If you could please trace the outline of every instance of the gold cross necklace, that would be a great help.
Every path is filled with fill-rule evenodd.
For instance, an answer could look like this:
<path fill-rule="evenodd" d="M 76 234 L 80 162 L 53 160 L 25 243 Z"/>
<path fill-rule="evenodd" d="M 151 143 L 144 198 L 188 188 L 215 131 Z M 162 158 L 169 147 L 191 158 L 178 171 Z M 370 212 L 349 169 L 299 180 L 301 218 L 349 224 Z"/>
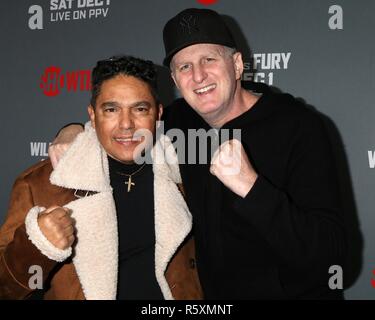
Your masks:
<path fill-rule="evenodd" d="M 141 171 L 144 167 L 146 164 L 145 162 L 141 167 L 134 172 L 130 174 L 120 173 L 122 172 L 116 172 L 120 175 L 123 175 L 128 177 L 128 181 L 125 181 L 125 183 L 127 186 L 127 192 L 130 192 L 132 186 L 135 186 L 135 184 L 136 183 L 132 182 L 132 176 L 137 173 Z"/>

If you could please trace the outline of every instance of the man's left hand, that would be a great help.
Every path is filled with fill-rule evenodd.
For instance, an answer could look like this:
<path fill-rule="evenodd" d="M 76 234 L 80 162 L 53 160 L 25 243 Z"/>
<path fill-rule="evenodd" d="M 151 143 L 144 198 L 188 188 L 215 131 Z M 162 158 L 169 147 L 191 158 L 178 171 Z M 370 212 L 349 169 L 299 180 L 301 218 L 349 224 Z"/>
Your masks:
<path fill-rule="evenodd" d="M 246 153 L 241 143 L 237 140 L 230 140 L 223 143 L 216 151 L 211 161 L 210 172 L 218 178 L 225 186 L 238 195 L 244 198 L 252 188 L 258 176 L 250 162 Z"/>

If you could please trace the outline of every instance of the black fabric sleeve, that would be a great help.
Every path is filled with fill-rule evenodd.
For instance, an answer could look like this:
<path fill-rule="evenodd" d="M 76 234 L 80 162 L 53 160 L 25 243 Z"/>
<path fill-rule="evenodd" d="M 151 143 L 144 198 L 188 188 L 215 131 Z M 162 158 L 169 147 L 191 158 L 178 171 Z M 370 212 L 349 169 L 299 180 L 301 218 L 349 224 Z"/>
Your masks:
<path fill-rule="evenodd" d="M 245 198 L 237 197 L 234 204 L 236 213 L 254 226 L 266 240 L 280 258 L 280 262 L 295 268 L 303 268 L 307 266 L 329 265 L 341 262 L 346 250 L 346 244 L 344 227 L 340 210 L 337 179 L 331 148 L 322 120 L 313 118 L 302 123 L 300 133 L 296 139 L 289 157 L 286 182 L 282 188 L 276 186 L 260 173 L 253 187 Z"/>

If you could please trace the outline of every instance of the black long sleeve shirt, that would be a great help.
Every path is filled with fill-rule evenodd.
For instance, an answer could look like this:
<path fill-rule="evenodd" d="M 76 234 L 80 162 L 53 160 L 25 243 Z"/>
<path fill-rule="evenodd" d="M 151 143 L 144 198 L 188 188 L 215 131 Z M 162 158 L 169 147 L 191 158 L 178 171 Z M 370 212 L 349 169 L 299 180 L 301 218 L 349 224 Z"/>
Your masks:
<path fill-rule="evenodd" d="M 117 214 L 119 239 L 118 291 L 117 299 L 124 300 L 158 300 L 163 298 L 160 288 L 156 280 L 155 271 L 155 234 L 154 211 L 153 173 L 151 164 L 146 164 L 143 168 L 139 165 L 126 165 L 108 156 L 110 177 Z M 129 179 L 122 174 L 130 174 L 140 169 L 133 177 L 135 184 L 128 193 L 125 183 Z"/>
<path fill-rule="evenodd" d="M 259 177 L 245 198 L 239 197 L 224 186 L 217 178 L 209 173 L 209 164 L 184 164 L 180 166 L 188 204 L 193 215 L 197 254 L 197 265 L 205 295 L 209 299 L 236 299 L 341 298 L 340 292 L 330 290 L 328 286 L 329 275 L 328 270 L 332 264 L 341 264 L 346 250 L 345 236 L 340 209 L 336 171 L 329 141 L 321 118 L 290 95 L 272 93 L 267 89 L 256 104 L 245 113 L 225 124 L 221 129 L 241 129 L 241 141 L 248 156 Z M 188 129 L 211 129 L 187 104 L 182 98 L 174 102 L 165 112 L 166 129 L 178 128 L 187 133 Z"/>

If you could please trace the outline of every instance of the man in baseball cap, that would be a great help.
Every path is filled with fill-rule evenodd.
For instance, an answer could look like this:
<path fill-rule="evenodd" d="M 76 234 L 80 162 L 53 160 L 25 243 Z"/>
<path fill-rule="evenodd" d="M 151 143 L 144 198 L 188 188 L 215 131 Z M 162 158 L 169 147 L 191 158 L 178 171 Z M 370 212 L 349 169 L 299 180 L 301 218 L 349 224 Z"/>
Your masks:
<path fill-rule="evenodd" d="M 338 199 L 338 186 L 336 180 L 334 163 L 327 135 L 320 118 L 290 95 L 272 93 L 264 84 L 265 90 L 260 94 L 244 89 L 241 85 L 244 63 L 230 30 L 221 16 L 216 11 L 205 9 L 185 9 L 168 21 L 163 30 L 165 53 L 164 65 L 170 67 L 171 75 L 183 98 L 175 101 L 167 110 L 166 122 L 168 126 L 182 129 L 186 134 L 190 128 L 207 129 L 215 128 L 220 131 L 241 129 L 241 140 L 220 140 L 221 144 L 208 165 L 181 165 L 181 172 L 194 222 L 197 253 L 197 265 L 206 298 L 213 299 L 340 299 L 343 295 L 337 290 L 331 290 L 328 285 L 330 265 L 341 264 L 345 251 L 345 237 Z M 228 169 L 232 169 L 237 174 L 228 174 Z"/>

